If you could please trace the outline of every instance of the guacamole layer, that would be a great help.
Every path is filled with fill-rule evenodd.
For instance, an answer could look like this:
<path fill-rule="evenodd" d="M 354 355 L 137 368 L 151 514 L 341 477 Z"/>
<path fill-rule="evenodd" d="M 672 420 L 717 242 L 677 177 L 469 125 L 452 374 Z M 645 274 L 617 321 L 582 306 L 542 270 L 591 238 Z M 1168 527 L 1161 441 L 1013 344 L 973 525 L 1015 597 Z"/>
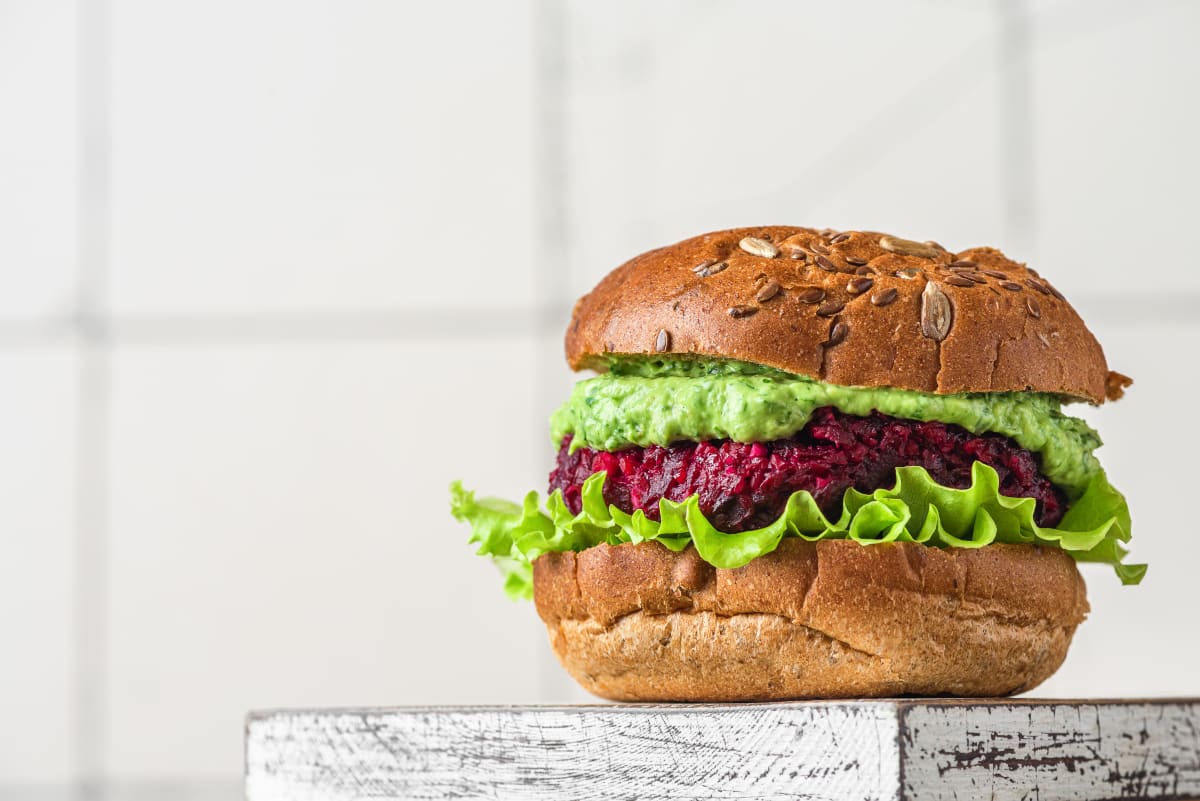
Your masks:
<path fill-rule="evenodd" d="M 764 442 L 791 437 L 804 428 L 817 408 L 832 407 L 846 414 L 866 416 L 874 410 L 886 415 L 921 421 L 938 421 L 959 426 L 975 434 L 994 432 L 1008 437 L 1040 457 L 1043 474 L 1073 499 L 1079 496 L 1101 469 L 1092 452 L 1102 443 L 1097 433 L 1081 420 L 1062 413 L 1061 399 L 1054 395 L 1020 392 L 939 395 L 889 388 L 839 386 L 743 362 L 672 359 L 625 359 L 612 361 L 609 372 L 578 382 L 569 398 L 551 417 L 551 434 L 556 447 L 568 435 L 572 436 L 570 447 L 612 451 L 633 446 L 664 445 L 682 441 L 732 440 L 736 442 Z"/>

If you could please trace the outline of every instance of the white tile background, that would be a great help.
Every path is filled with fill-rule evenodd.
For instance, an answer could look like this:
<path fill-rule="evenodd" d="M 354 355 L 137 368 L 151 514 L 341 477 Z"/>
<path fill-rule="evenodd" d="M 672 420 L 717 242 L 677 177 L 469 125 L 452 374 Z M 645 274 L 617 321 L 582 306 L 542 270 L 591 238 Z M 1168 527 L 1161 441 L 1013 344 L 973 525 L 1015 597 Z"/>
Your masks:
<path fill-rule="evenodd" d="M 567 701 L 583 699 L 553 663 L 532 608 L 506 603 L 490 566 L 473 557 L 446 511 L 445 485 L 454 477 L 510 498 L 542 483 L 550 461 L 544 418 L 571 385 L 558 342 L 571 300 L 628 255 L 706 229 L 763 221 L 877 228 L 957 246 L 992 242 L 1037 265 L 1070 294 L 1135 387 L 1122 404 L 1088 412 L 1109 441 L 1101 454 L 1133 505 L 1138 556 L 1154 565 L 1143 587 L 1123 590 L 1102 569 L 1087 571 L 1094 610 L 1062 671 L 1038 692 L 1055 696 L 1197 694 L 1200 647 L 1190 583 L 1200 544 L 1158 500 L 1189 495 L 1200 434 L 1177 414 L 1199 392 L 1200 288 L 1190 227 L 1200 214 L 1198 3 L 1176 2 L 732 2 L 262 2 L 0 0 L 0 598 L 0 797 L 239 798 L 240 721 L 247 708 L 280 705 Z"/>

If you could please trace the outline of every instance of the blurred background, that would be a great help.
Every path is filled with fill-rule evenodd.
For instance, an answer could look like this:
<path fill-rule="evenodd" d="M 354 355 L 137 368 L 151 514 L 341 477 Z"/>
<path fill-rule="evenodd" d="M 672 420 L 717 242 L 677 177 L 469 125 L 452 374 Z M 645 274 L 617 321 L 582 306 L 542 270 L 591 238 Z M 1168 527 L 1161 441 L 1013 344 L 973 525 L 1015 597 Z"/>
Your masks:
<path fill-rule="evenodd" d="M 545 420 L 574 380 L 561 359 L 561 336 L 573 299 L 628 256 L 710 229 L 764 223 L 876 229 L 957 248 L 991 243 L 1044 272 L 1071 298 L 1104 344 L 1112 366 L 1138 381 L 1118 406 L 1080 410 L 1107 439 L 1100 456 L 1134 508 L 1136 559 L 1152 563 L 1143 586 L 1123 589 L 1105 567 L 1086 568 L 1093 608 L 1064 669 L 1037 693 L 1052 696 L 1156 696 L 1200 693 L 1194 583 L 1200 540 L 1178 509 L 1193 487 L 1200 437 L 1188 410 L 1200 394 L 1200 272 L 1195 263 L 1200 176 L 1200 3 L 1183 0 L 757 2 L 332 2 L 0 0 L 0 798 L 238 799 L 243 716 L 249 709 L 282 706 L 569 702 L 587 700 L 555 665 L 532 605 L 507 602 L 491 564 L 474 556 L 447 510 L 450 480 L 511 499 L 543 485 L 553 457 Z"/>

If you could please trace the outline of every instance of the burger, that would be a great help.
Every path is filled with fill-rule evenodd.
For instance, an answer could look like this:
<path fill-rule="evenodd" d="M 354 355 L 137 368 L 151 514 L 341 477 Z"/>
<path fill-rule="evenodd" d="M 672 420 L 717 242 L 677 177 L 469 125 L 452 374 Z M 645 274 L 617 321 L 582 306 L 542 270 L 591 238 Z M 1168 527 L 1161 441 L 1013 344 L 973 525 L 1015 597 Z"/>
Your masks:
<path fill-rule="evenodd" d="M 556 453 L 545 503 L 532 491 L 519 503 L 479 498 L 456 482 L 451 488 L 453 515 L 471 526 L 471 539 L 501 567 L 509 595 L 532 598 L 562 665 L 585 689 L 608 699 L 630 701 L 725 701 L 918 695 L 1002 696 L 1031 689 L 1056 671 L 1089 607 L 1077 562 L 1106 562 L 1126 585 L 1139 583 L 1147 567 L 1125 562 L 1131 522 L 1125 498 L 1111 486 L 1093 452 L 1102 444 L 1096 432 L 1063 405 L 1117 400 L 1131 380 L 1109 369 L 1099 343 L 1060 292 L 1035 271 L 986 246 L 952 253 L 938 244 L 867 232 L 777 226 L 718 231 L 645 253 L 617 268 L 576 304 L 564 342 L 569 367 L 596 373 L 578 382 L 549 424 Z"/>

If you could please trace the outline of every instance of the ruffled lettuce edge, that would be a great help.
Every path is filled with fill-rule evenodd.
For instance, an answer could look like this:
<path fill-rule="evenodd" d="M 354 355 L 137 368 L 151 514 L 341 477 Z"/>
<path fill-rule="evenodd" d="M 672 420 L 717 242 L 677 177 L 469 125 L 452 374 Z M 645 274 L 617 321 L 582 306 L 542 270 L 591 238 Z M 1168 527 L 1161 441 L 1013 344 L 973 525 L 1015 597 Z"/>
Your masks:
<path fill-rule="evenodd" d="M 515 598 L 532 598 L 532 561 L 546 552 L 581 551 L 604 542 L 611 545 L 655 541 L 676 552 L 693 544 L 701 558 L 717 568 L 737 568 L 775 549 L 784 537 L 795 536 L 810 541 L 847 538 L 866 545 L 894 542 L 915 542 L 937 547 L 978 548 L 994 543 L 1030 543 L 1063 549 L 1078 561 L 1110 564 L 1123 584 L 1139 584 L 1148 566 L 1124 563 L 1131 531 L 1127 502 L 1099 470 L 1082 495 L 1072 503 L 1058 527 L 1045 528 L 1035 525 L 1036 500 L 1001 496 L 997 471 L 978 460 L 972 467 L 972 485 L 962 490 L 941 486 L 922 467 L 897 467 L 895 487 L 866 494 L 850 489 L 844 495 L 841 514 L 836 521 L 825 517 L 808 491 L 793 492 L 779 518 L 766 527 L 731 534 L 716 530 L 701 511 L 695 494 L 680 503 L 664 499 L 659 502 L 660 521 L 650 520 L 641 509 L 629 514 L 603 501 L 604 471 L 593 474 L 583 483 L 581 512 L 572 514 L 558 489 L 548 497 L 543 511 L 537 492 L 529 491 L 521 504 L 494 498 L 478 498 L 457 481 L 451 484 L 451 511 L 455 518 L 472 526 L 470 542 L 479 544 L 477 554 L 491 556 L 503 574 L 506 593 Z"/>

